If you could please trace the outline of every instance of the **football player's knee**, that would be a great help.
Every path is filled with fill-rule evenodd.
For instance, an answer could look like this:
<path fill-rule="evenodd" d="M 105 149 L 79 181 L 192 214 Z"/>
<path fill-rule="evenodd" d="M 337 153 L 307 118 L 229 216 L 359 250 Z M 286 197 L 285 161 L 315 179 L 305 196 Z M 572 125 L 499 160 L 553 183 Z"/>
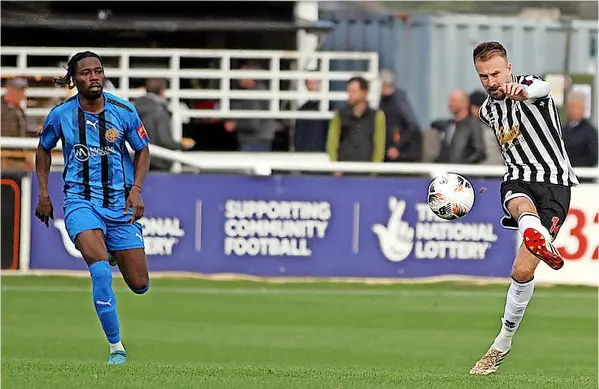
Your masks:
<path fill-rule="evenodd" d="M 140 277 L 133 282 L 131 283 L 130 288 L 134 293 L 138 294 L 142 294 L 146 293 L 149 289 L 150 285 L 148 277 Z"/>
<path fill-rule="evenodd" d="M 531 213 L 536 214 L 536 210 L 534 206 L 528 198 L 524 197 L 520 197 L 516 199 L 515 198 L 516 203 L 514 207 L 512 208 L 515 208 L 515 212 L 514 212 L 517 217 L 525 213 Z"/>
<path fill-rule="evenodd" d="M 528 264 L 524 263 L 515 263 L 513 266 L 511 275 L 516 281 L 521 282 L 526 282 L 531 280 L 534 276 L 534 267 Z"/>

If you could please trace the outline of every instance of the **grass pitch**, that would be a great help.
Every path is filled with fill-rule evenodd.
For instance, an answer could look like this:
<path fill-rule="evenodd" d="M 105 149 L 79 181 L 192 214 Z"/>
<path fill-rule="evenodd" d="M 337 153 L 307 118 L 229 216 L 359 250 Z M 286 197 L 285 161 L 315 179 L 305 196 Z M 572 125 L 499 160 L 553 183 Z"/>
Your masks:
<path fill-rule="evenodd" d="M 580 287 L 538 287 L 516 338 L 512 352 L 495 376 L 473 377 L 468 375 L 469 368 L 486 350 L 499 328 L 507 286 L 479 286 L 444 283 L 436 284 L 377 286 L 320 283 L 300 284 L 271 284 L 252 282 L 153 279 L 151 291 L 141 297 L 127 290 L 120 279 L 115 281 L 123 340 L 130 356 L 127 366 L 107 366 L 108 348 L 92 304 L 90 280 L 64 277 L 3 277 L 2 281 L 2 387 L 9 389 L 83 388 L 156 389 L 194 388 L 235 389 L 274 388 L 280 389 L 461 388 L 577 388 L 597 388 L 597 289 Z"/>

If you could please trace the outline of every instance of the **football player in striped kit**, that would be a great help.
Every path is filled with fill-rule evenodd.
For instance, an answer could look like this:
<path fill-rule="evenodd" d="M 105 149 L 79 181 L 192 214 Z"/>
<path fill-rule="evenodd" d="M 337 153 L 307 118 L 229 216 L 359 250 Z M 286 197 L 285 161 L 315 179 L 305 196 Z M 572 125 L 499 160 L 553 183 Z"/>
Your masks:
<path fill-rule="evenodd" d="M 501 319 L 501 330 L 486 353 L 471 369 L 470 374 L 484 375 L 494 373 L 511 349 L 513 336 L 519 326 L 534 290 L 534 272 L 541 260 L 557 271 L 564 265 L 563 259 L 552 244 L 569 210 L 571 187 L 578 184 L 578 180 L 571 166 L 562 138 L 558 112 L 547 82 L 534 75 L 513 75 L 506 49 L 498 42 L 482 42 L 473 51 L 474 64 L 482 84 L 489 95 L 479 110 L 479 118 L 494 131 L 505 161 L 506 171 L 501 188 L 502 204 L 505 215 L 500 222 L 504 228 L 520 230 L 523 242 L 516 255 L 511 275 L 512 281 L 508 291 L 504 313 Z"/>

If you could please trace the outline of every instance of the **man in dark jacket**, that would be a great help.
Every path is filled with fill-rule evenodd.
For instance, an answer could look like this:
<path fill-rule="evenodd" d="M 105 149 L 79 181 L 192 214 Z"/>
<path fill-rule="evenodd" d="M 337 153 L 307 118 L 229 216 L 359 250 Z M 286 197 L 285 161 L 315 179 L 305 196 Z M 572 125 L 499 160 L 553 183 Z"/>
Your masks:
<path fill-rule="evenodd" d="M 394 162 L 419 162 L 421 157 L 422 139 L 418 122 L 408 100 L 407 94 L 402 89 L 396 89 L 396 81 L 395 74 L 388 70 L 382 70 L 380 74 L 382 85 L 382 94 L 379 108 L 385 113 L 387 131 L 386 140 L 386 156 L 384 160 Z"/>
<path fill-rule="evenodd" d="M 24 79 L 17 78 L 15 79 L 9 79 L 6 83 L 5 88 L 6 92 L 1 101 L 1 112 L 0 116 L 1 122 L 1 136 L 6 137 L 29 137 L 32 133 L 28 132 L 28 127 L 27 118 L 20 106 L 25 99 L 25 93 L 27 86 L 27 81 Z M 26 157 L 26 153 L 22 150 L 9 150 L 5 148 L 5 152 L 2 156 L 2 170 L 31 170 L 33 166 L 30 159 Z"/>
<path fill-rule="evenodd" d="M 568 96 L 567 107 L 568 122 L 563 128 L 563 137 L 566 149 L 572 166 L 577 167 L 595 167 L 598 163 L 598 134 L 597 130 L 585 117 L 585 98 L 582 94 L 572 93 Z"/>
<path fill-rule="evenodd" d="M 457 90 L 450 93 L 449 105 L 449 109 L 455 117 L 450 120 L 439 120 L 432 123 L 431 127 L 440 131 L 443 138 L 441 146 L 441 150 L 437 162 L 442 163 L 447 163 L 468 164 L 479 163 L 486 158 L 486 147 L 481 129 L 477 120 L 469 114 L 470 104 L 468 95 L 463 90 Z"/>
<path fill-rule="evenodd" d="M 164 93 L 166 89 L 166 80 L 162 79 L 148 79 L 146 82 L 146 94 L 135 101 L 135 106 L 143 122 L 152 144 L 172 150 L 186 150 L 194 146 L 194 142 L 178 142 L 173 139 L 171 124 L 171 114 Z M 171 161 L 152 156 L 150 169 L 158 171 L 169 171 L 172 165 Z"/>
<path fill-rule="evenodd" d="M 249 152 L 268 152 L 272 151 L 273 142 L 277 131 L 280 127 L 275 120 L 267 118 L 249 118 L 247 119 L 238 119 L 225 121 L 224 125 L 226 132 L 237 132 L 240 151 Z M 262 92 L 266 99 L 262 98 L 235 100 L 230 100 L 230 106 L 231 110 L 247 111 L 266 111 L 270 110 L 269 91 L 268 85 L 263 81 L 250 78 L 244 78 L 232 83 L 232 88 L 237 90 L 258 91 Z M 254 70 L 260 70 L 259 65 L 252 63 L 247 63 L 240 68 L 244 70 L 250 71 Z"/>
<path fill-rule="evenodd" d="M 353 77 L 347 82 L 348 104 L 344 107 L 336 111 L 334 116 L 330 123 L 327 141 L 327 150 L 331 161 L 374 162 L 383 162 L 386 130 L 384 113 L 380 110 L 369 108 L 367 99 L 369 86 L 368 81 L 361 77 Z"/>
<path fill-rule="evenodd" d="M 326 151 L 326 145 L 329 121 L 317 119 L 297 119 L 295 125 L 294 148 L 296 152 L 322 152 Z M 319 111 L 320 107 L 320 100 L 311 100 L 303 104 L 299 111 Z M 308 91 L 312 92 L 316 92 L 320 91 L 320 80 L 306 80 L 306 86 Z"/>

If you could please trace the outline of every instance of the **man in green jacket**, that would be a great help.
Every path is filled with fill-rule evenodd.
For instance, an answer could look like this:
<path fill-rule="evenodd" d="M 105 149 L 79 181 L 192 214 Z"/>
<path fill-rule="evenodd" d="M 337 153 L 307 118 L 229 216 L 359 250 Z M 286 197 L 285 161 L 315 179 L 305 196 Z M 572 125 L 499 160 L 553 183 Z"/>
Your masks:
<path fill-rule="evenodd" d="M 348 105 L 335 112 L 334 116 L 330 123 L 327 141 L 327 151 L 332 161 L 377 162 L 383 162 L 385 153 L 386 130 L 384 113 L 380 110 L 371 109 L 368 105 L 367 98 L 369 86 L 368 81 L 361 77 L 353 77 L 347 82 L 348 100 Z"/>

